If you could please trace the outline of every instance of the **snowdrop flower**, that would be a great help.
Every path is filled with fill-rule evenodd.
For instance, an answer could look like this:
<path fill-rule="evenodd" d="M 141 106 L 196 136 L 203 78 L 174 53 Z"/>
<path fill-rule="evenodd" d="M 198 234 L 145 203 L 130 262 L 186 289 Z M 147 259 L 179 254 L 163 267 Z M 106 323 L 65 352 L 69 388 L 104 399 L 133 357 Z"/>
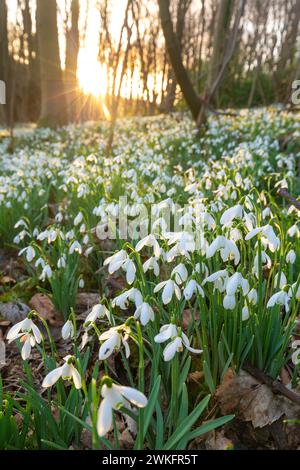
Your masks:
<path fill-rule="evenodd" d="M 299 230 L 297 225 L 296 224 L 292 226 L 288 229 L 287 234 L 292 238 L 296 235 L 298 238 L 300 234 L 300 230 Z"/>
<path fill-rule="evenodd" d="M 134 302 L 136 307 L 137 307 L 143 302 L 143 298 L 141 292 L 136 288 L 132 288 L 127 291 L 124 292 L 112 300 L 112 306 L 114 307 L 116 306 L 122 309 L 122 310 L 126 310 L 128 307 L 128 301 L 132 301 Z"/>
<path fill-rule="evenodd" d="M 131 285 L 134 281 L 136 276 L 136 269 L 135 265 L 132 260 L 128 258 L 124 263 L 123 262 L 122 268 L 126 273 L 126 279 L 127 283 Z"/>
<path fill-rule="evenodd" d="M 169 303 L 172 299 L 174 292 L 176 296 L 179 301 L 181 297 L 181 293 L 180 289 L 176 283 L 172 280 L 168 280 L 166 281 L 160 282 L 154 289 L 154 293 L 156 293 L 162 289 L 163 289 L 162 296 L 162 300 L 165 305 Z"/>
<path fill-rule="evenodd" d="M 280 274 L 280 280 L 279 277 L 279 273 L 276 274 L 274 280 L 274 285 L 276 288 L 283 289 L 284 286 L 287 285 L 287 279 L 284 273 L 282 271 Z"/>
<path fill-rule="evenodd" d="M 253 288 L 248 292 L 247 296 L 249 301 L 252 305 L 256 305 L 258 297 L 257 290 L 254 288 Z"/>
<path fill-rule="evenodd" d="M 161 253 L 161 249 L 156 238 L 153 234 L 150 234 L 138 242 L 135 248 L 137 252 L 141 251 L 144 246 L 150 246 L 153 248 L 154 256 L 157 258 L 159 258 Z"/>
<path fill-rule="evenodd" d="M 183 352 L 184 347 L 193 353 L 198 354 L 203 351 L 199 349 L 195 349 L 190 347 L 190 342 L 186 335 L 182 332 L 181 328 L 177 328 L 175 324 L 169 324 L 161 327 L 159 334 L 155 336 L 154 341 L 157 343 L 161 343 L 171 339 L 171 341 L 166 347 L 163 352 L 163 357 L 166 362 L 171 360 L 175 356 L 176 352 Z"/>
<path fill-rule="evenodd" d="M 244 307 L 242 309 L 242 321 L 244 321 L 248 320 L 250 316 L 249 314 L 249 310 L 247 306 L 248 305 L 244 305 Z"/>
<path fill-rule="evenodd" d="M 227 261 L 229 259 L 234 258 L 234 264 L 237 265 L 240 260 L 240 254 L 238 249 L 234 242 L 230 240 L 223 236 L 218 236 L 209 246 L 207 250 L 206 255 L 207 259 L 208 259 L 214 256 L 216 252 L 220 250 L 220 254 L 223 261 Z"/>
<path fill-rule="evenodd" d="M 35 346 L 36 343 L 40 345 L 42 338 L 41 333 L 39 329 L 29 317 L 28 317 L 14 325 L 7 333 L 7 339 L 9 343 L 19 338 L 23 345 L 21 355 L 22 359 L 25 360 L 29 358 L 31 353 L 31 348 Z"/>
<path fill-rule="evenodd" d="M 193 279 L 191 279 L 187 284 L 183 292 L 183 294 L 185 298 L 187 301 L 191 299 L 194 293 L 197 294 L 198 294 L 202 297 L 204 297 L 204 292 L 201 286 Z"/>
<path fill-rule="evenodd" d="M 88 323 L 92 323 L 96 322 L 97 319 L 107 317 L 110 322 L 110 313 L 106 306 L 102 304 L 97 304 L 93 306 L 91 311 L 87 316 L 85 320 L 84 326 L 90 324 Z"/>
<path fill-rule="evenodd" d="M 101 394 L 103 398 L 100 404 L 97 415 L 97 431 L 100 437 L 104 436 L 108 433 L 112 426 L 113 418 L 113 410 L 118 410 L 123 406 L 128 406 L 128 402 L 139 408 L 143 408 L 147 405 L 148 401 L 143 393 L 135 389 L 130 387 L 117 385 L 112 383 L 111 379 L 107 377 L 103 378 L 104 383 L 101 389 Z"/>
<path fill-rule="evenodd" d="M 40 280 L 45 281 L 47 277 L 49 280 L 52 276 L 52 270 L 50 266 L 46 264 L 43 268 L 42 271 L 42 272 L 39 278 Z"/>
<path fill-rule="evenodd" d="M 108 265 L 108 270 L 109 274 L 113 274 L 116 271 L 121 268 L 124 263 L 128 258 L 128 253 L 124 250 L 120 250 L 120 251 L 109 257 L 105 259 L 103 265 L 106 266 Z"/>
<path fill-rule="evenodd" d="M 297 346 L 300 346 L 300 340 L 297 340 L 293 342 L 291 346 L 293 347 L 291 348 L 295 350 L 292 355 L 291 358 L 294 365 L 298 365 L 300 362 L 300 348 Z"/>
<path fill-rule="evenodd" d="M 272 226 L 270 225 L 266 225 L 264 226 L 255 228 L 248 233 L 245 238 L 246 242 L 259 234 L 263 235 L 262 239 L 262 243 L 266 246 L 268 246 L 271 252 L 274 252 L 279 249 L 280 245 L 280 241 L 278 237 L 276 236 Z"/>
<path fill-rule="evenodd" d="M 63 256 L 59 258 L 57 262 L 57 265 L 58 269 L 65 268 L 66 266 L 66 261 L 65 256 Z"/>
<path fill-rule="evenodd" d="M 134 314 L 134 318 L 136 319 L 140 318 L 141 323 L 144 327 L 150 320 L 153 321 L 154 321 L 154 312 L 152 308 L 148 303 L 144 302 L 142 304 L 138 306 Z"/>
<path fill-rule="evenodd" d="M 28 247 L 22 249 L 18 254 L 19 256 L 23 254 L 24 253 L 26 253 L 26 259 L 29 263 L 34 259 L 35 255 L 35 251 L 33 247 L 32 246 L 28 246 Z"/>
<path fill-rule="evenodd" d="M 53 370 L 49 373 L 47 375 L 43 380 L 42 387 L 47 388 L 52 386 L 61 378 L 64 380 L 73 380 L 74 385 L 76 389 L 80 389 L 82 385 L 81 377 L 78 371 L 75 367 L 76 361 L 75 357 L 70 355 L 66 355 L 68 356 L 64 357 L 65 364 Z"/>
<path fill-rule="evenodd" d="M 236 304 L 236 300 L 234 295 L 230 295 L 226 294 L 223 300 L 223 307 L 227 310 L 233 310 L 235 308 Z"/>
<path fill-rule="evenodd" d="M 296 282 L 291 285 L 291 286 L 288 293 L 289 293 L 289 297 L 292 297 L 294 295 L 297 300 L 300 300 L 300 284 L 299 284 Z M 297 291 L 296 289 L 297 287 Z"/>
<path fill-rule="evenodd" d="M 244 295 L 248 293 L 249 289 L 249 285 L 248 281 L 244 278 L 243 277 L 241 273 L 237 272 L 236 272 L 227 280 L 226 285 L 226 291 L 227 295 L 235 295 L 235 294 L 239 287 L 241 287 Z"/>
<path fill-rule="evenodd" d="M 115 350 L 119 350 L 122 344 L 124 345 L 126 358 L 130 357 L 130 349 L 128 344 L 128 340 L 130 331 L 130 328 L 124 325 L 120 326 L 111 328 L 107 331 L 101 334 L 99 338 L 100 341 L 105 341 L 101 345 L 99 351 L 99 360 L 104 360 L 108 358 Z M 125 333 L 123 336 L 123 332 Z"/>
<path fill-rule="evenodd" d="M 187 280 L 188 274 L 188 272 L 184 264 L 182 263 L 181 263 L 175 267 L 172 271 L 171 273 L 171 277 L 175 276 L 175 280 L 178 285 L 180 285 Z"/>
<path fill-rule="evenodd" d="M 227 280 L 229 275 L 227 270 L 225 269 L 226 270 L 221 270 L 217 271 L 206 278 L 204 280 L 202 284 L 203 285 L 204 285 L 208 282 L 213 282 L 214 284 L 214 288 L 218 290 L 219 290 L 220 293 L 224 292 L 226 285 Z"/>
<path fill-rule="evenodd" d="M 272 263 L 271 259 L 264 250 L 261 253 L 261 258 L 262 266 L 268 268 L 266 269 L 270 269 L 272 265 Z M 252 271 L 256 276 L 257 278 L 259 275 L 259 258 L 258 254 L 255 255 Z"/>
<path fill-rule="evenodd" d="M 282 290 L 272 295 L 267 304 L 267 308 L 271 308 L 275 306 L 276 305 L 281 305 L 285 307 L 286 312 L 288 312 L 289 308 L 289 305 L 290 297 L 288 293 Z"/>
<path fill-rule="evenodd" d="M 74 222 L 74 226 L 76 226 L 80 224 L 82 222 L 83 218 L 83 215 L 80 211 L 76 217 L 75 216 Z"/>
<path fill-rule="evenodd" d="M 296 260 L 296 254 L 294 250 L 292 249 L 290 250 L 289 251 L 286 256 L 286 262 L 292 264 L 294 264 Z"/>
<path fill-rule="evenodd" d="M 69 249 L 69 254 L 74 254 L 72 253 L 76 252 L 80 254 L 82 254 L 82 248 L 80 244 L 76 239 L 71 245 Z"/>
<path fill-rule="evenodd" d="M 73 338 L 74 336 L 74 327 L 73 323 L 70 319 L 66 321 L 62 328 L 61 334 L 63 339 L 66 340 L 69 338 Z"/>
<path fill-rule="evenodd" d="M 158 276 L 160 271 L 159 265 L 157 259 L 158 261 L 158 258 L 152 257 L 150 258 L 144 262 L 143 266 L 143 270 L 145 274 L 148 270 L 153 270 L 155 276 Z"/>
<path fill-rule="evenodd" d="M 243 208 L 242 206 L 238 204 L 225 210 L 220 219 L 220 222 L 222 226 L 227 227 L 231 225 L 233 220 L 236 218 L 242 218 L 243 216 Z"/>
<path fill-rule="evenodd" d="M 183 231 L 181 232 L 166 233 L 165 232 L 164 237 L 169 240 L 167 245 L 171 245 L 175 244 L 175 248 L 179 255 L 186 256 L 190 253 L 188 252 L 193 252 L 195 249 L 195 243 L 194 238 L 192 234 L 188 232 Z"/>

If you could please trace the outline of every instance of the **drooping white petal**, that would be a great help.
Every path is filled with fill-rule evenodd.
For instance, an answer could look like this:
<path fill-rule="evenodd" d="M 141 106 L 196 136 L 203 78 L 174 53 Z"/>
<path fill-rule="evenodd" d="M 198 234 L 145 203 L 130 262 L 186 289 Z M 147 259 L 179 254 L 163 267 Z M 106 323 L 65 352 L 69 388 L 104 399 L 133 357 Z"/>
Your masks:
<path fill-rule="evenodd" d="M 123 396 L 134 405 L 140 408 L 144 407 L 147 405 L 148 401 L 145 395 L 141 392 L 131 387 L 123 386 L 118 386 L 118 389 Z"/>
<path fill-rule="evenodd" d="M 42 387 L 46 388 L 50 387 L 59 380 L 59 379 L 62 375 L 63 366 L 62 368 L 62 366 L 55 369 L 49 373 L 47 375 L 44 379 L 42 385 Z"/>
<path fill-rule="evenodd" d="M 105 436 L 110 429 L 111 429 L 112 423 L 112 410 L 110 402 L 107 398 L 104 398 L 101 402 L 97 415 L 97 431 L 99 436 L 101 437 Z"/>

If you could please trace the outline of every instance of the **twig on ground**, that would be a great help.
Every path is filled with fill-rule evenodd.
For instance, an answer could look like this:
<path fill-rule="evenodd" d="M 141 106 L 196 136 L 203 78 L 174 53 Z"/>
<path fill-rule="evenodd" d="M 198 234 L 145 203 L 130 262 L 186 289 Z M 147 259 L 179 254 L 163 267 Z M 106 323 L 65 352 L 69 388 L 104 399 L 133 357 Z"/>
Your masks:
<path fill-rule="evenodd" d="M 261 382 L 269 386 L 274 394 L 279 394 L 300 405 L 300 395 L 296 393 L 289 389 L 284 385 L 277 380 L 275 380 L 271 377 L 266 374 L 261 370 L 255 367 L 248 363 L 244 363 L 243 369 Z"/>

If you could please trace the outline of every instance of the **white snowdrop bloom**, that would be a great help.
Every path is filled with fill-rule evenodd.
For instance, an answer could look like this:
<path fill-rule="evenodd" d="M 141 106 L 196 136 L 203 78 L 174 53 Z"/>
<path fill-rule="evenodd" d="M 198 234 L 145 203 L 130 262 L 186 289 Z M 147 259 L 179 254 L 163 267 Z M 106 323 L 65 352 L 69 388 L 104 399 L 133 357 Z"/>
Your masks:
<path fill-rule="evenodd" d="M 52 270 L 50 266 L 50 265 L 45 264 L 42 270 L 42 272 L 39 278 L 40 280 L 45 281 L 47 277 L 49 280 L 52 276 Z"/>
<path fill-rule="evenodd" d="M 128 258 L 128 253 L 124 250 L 120 250 L 120 251 L 109 257 L 105 259 L 103 265 L 106 266 L 108 265 L 108 268 L 109 274 L 113 274 L 116 271 L 121 268 L 124 263 Z"/>
<path fill-rule="evenodd" d="M 47 239 L 49 235 L 49 231 L 47 230 L 44 231 L 39 233 L 37 237 L 37 240 L 43 241 L 43 240 Z"/>
<path fill-rule="evenodd" d="M 60 212 L 58 212 L 55 217 L 55 221 L 58 223 L 61 223 L 63 219 L 63 214 Z"/>
<path fill-rule="evenodd" d="M 235 308 L 236 304 L 236 302 L 235 295 L 230 295 L 226 294 L 224 297 L 223 302 L 223 307 L 227 310 L 233 310 Z"/>
<path fill-rule="evenodd" d="M 137 307 L 135 312 L 134 314 L 134 318 L 136 319 L 140 318 L 140 321 L 143 326 L 148 325 L 146 324 L 150 321 L 154 321 L 154 312 L 152 308 L 148 303 L 144 302 L 142 304 Z"/>
<path fill-rule="evenodd" d="M 112 306 L 114 307 L 116 306 L 122 309 L 122 310 L 126 310 L 128 307 L 128 302 L 130 301 L 134 302 L 136 307 L 138 307 L 142 302 L 143 304 L 143 298 L 141 292 L 136 288 L 131 288 L 113 299 L 112 302 Z"/>
<path fill-rule="evenodd" d="M 300 347 L 299 349 L 300 344 L 300 340 L 295 340 L 292 344 L 291 346 L 294 351 L 291 357 L 293 364 L 296 365 L 300 364 Z"/>
<path fill-rule="evenodd" d="M 138 242 L 135 248 L 137 252 L 141 251 L 144 246 L 152 247 L 153 249 L 154 256 L 157 258 L 159 258 L 161 253 L 161 249 L 158 242 L 156 238 L 153 234 L 150 234 Z"/>
<path fill-rule="evenodd" d="M 67 355 L 64 359 L 65 363 L 61 366 L 53 370 L 49 373 L 47 375 L 43 380 L 42 387 L 47 388 L 52 386 L 61 378 L 64 380 L 72 380 L 76 389 L 80 389 L 82 385 L 82 382 L 80 374 L 74 365 L 76 362 L 75 356 Z"/>
<path fill-rule="evenodd" d="M 179 301 L 181 297 L 181 292 L 179 287 L 178 286 L 172 279 L 165 281 L 159 283 L 154 289 L 154 293 L 156 293 L 162 289 L 163 289 L 162 296 L 162 300 L 165 305 L 171 302 L 174 292 L 176 296 Z"/>
<path fill-rule="evenodd" d="M 155 276 L 158 276 L 160 272 L 160 268 L 158 263 L 158 259 L 154 257 L 152 257 L 150 258 L 144 262 L 143 266 L 143 270 L 145 274 L 148 270 L 153 270 Z"/>
<path fill-rule="evenodd" d="M 183 231 L 181 232 L 177 232 L 165 233 L 164 236 L 168 241 L 168 245 L 172 246 L 170 245 L 176 244 L 176 248 L 181 255 L 184 256 L 190 252 L 193 252 L 195 249 L 195 241 L 192 233 L 187 232 Z"/>
<path fill-rule="evenodd" d="M 22 359 L 25 360 L 29 358 L 31 353 L 31 348 L 35 346 L 36 343 L 39 344 L 41 343 L 42 339 L 41 333 L 39 329 L 29 317 L 28 317 L 14 325 L 8 332 L 6 337 L 9 343 L 19 338 L 23 345 L 21 352 Z"/>
<path fill-rule="evenodd" d="M 78 283 L 78 287 L 81 289 L 84 288 L 85 284 L 84 279 L 81 278 Z"/>
<path fill-rule="evenodd" d="M 22 249 L 18 254 L 19 256 L 23 254 L 24 253 L 26 253 L 26 259 L 29 263 L 34 259 L 35 255 L 35 251 L 33 247 L 32 246 L 28 246 L 28 247 Z"/>
<path fill-rule="evenodd" d="M 201 274 L 201 273 L 206 277 L 208 277 L 209 273 L 209 272 L 208 268 L 204 262 L 200 262 L 195 265 L 194 270 L 193 272 L 196 273 Z"/>
<path fill-rule="evenodd" d="M 184 264 L 182 263 L 181 263 L 175 267 L 172 271 L 171 273 L 171 277 L 175 277 L 175 280 L 178 285 L 180 285 L 187 280 L 188 276 L 188 272 Z"/>
<path fill-rule="evenodd" d="M 251 304 L 256 305 L 257 303 L 258 297 L 257 290 L 254 288 L 252 288 L 248 293 L 247 295 L 248 299 Z"/>
<path fill-rule="evenodd" d="M 241 273 L 237 272 L 236 272 L 229 278 L 228 279 L 226 283 L 226 291 L 227 295 L 231 296 L 235 294 L 239 287 L 241 287 L 244 295 L 248 293 L 249 289 L 249 285 L 248 281 L 244 278 L 243 277 Z"/>
<path fill-rule="evenodd" d="M 300 300 L 300 285 L 297 286 L 298 283 L 296 281 L 290 288 L 288 294 L 289 292 L 289 297 L 292 297 L 294 295 L 297 300 Z"/>
<path fill-rule="evenodd" d="M 181 328 L 177 328 L 175 324 L 169 324 L 161 327 L 159 334 L 155 336 L 154 341 L 157 343 L 162 343 L 171 338 L 171 341 L 166 347 L 163 352 L 163 356 L 165 361 L 170 361 L 175 356 L 176 352 L 182 352 L 184 347 L 190 351 L 190 352 L 198 354 L 203 351 L 199 349 L 195 349 L 190 347 L 190 342 L 188 338 L 181 330 Z"/>
<path fill-rule="evenodd" d="M 234 228 L 230 230 L 230 240 L 233 240 L 231 241 L 236 242 L 243 239 L 243 237 L 239 229 L 235 228 Z"/>
<path fill-rule="evenodd" d="M 284 273 L 282 271 L 280 274 L 280 280 L 279 277 L 279 273 L 276 274 L 274 280 L 274 284 L 275 288 L 283 289 L 283 287 L 287 285 L 287 279 Z"/>
<path fill-rule="evenodd" d="M 272 265 L 272 263 L 271 259 L 264 250 L 263 252 L 262 250 L 261 255 L 262 266 L 267 267 L 265 268 L 270 269 Z M 258 254 L 255 255 L 252 271 L 258 278 L 259 272 L 259 258 Z"/>
<path fill-rule="evenodd" d="M 74 336 L 74 327 L 73 323 L 70 319 L 66 321 L 62 328 L 61 334 L 63 339 L 66 340 L 69 338 L 72 339 Z"/>
<path fill-rule="evenodd" d="M 126 272 L 126 280 L 129 285 L 130 285 L 134 282 L 136 275 L 136 269 L 135 265 L 132 260 L 128 258 L 122 265 L 122 269 Z"/>
<path fill-rule="evenodd" d="M 100 318 L 104 318 L 106 316 L 109 321 L 110 321 L 110 313 L 106 306 L 102 304 L 97 304 L 93 306 L 91 311 L 87 316 L 85 320 L 84 326 L 92 321 L 93 323 Z"/>
<path fill-rule="evenodd" d="M 288 312 L 289 308 L 289 304 L 290 298 L 289 294 L 286 292 L 281 290 L 281 291 L 278 292 L 272 295 L 267 304 L 267 308 L 271 308 L 275 306 L 276 305 L 281 305 L 285 307 L 286 312 Z"/>
<path fill-rule="evenodd" d="M 266 207 L 262 212 L 262 218 L 265 219 L 268 217 L 273 218 L 273 215 L 270 208 L 268 207 Z"/>
<path fill-rule="evenodd" d="M 299 237 L 300 235 L 300 230 L 299 230 L 297 225 L 294 225 L 290 227 L 287 232 L 290 237 L 293 238 L 295 236 Z"/>
<path fill-rule="evenodd" d="M 186 300 L 190 300 L 192 298 L 193 294 L 198 294 L 202 297 L 204 297 L 204 292 L 201 286 L 193 279 L 191 279 L 187 284 L 184 289 L 183 294 Z"/>
<path fill-rule="evenodd" d="M 292 264 L 294 264 L 296 260 L 296 254 L 294 250 L 292 249 L 290 250 L 289 251 L 286 256 L 286 262 Z"/>
<path fill-rule="evenodd" d="M 81 254 L 82 254 L 82 248 L 80 243 L 76 240 L 71 244 L 71 245 L 69 249 L 69 254 L 73 254 L 75 252 Z"/>
<path fill-rule="evenodd" d="M 207 250 L 206 255 L 207 259 L 213 257 L 217 251 L 220 251 L 220 254 L 223 261 L 226 261 L 233 258 L 234 260 L 234 264 L 237 265 L 240 260 L 240 254 L 238 249 L 234 242 L 230 240 L 223 236 L 218 236 L 209 246 Z"/>
<path fill-rule="evenodd" d="M 242 321 L 244 321 L 248 320 L 250 316 L 249 314 L 249 310 L 247 306 L 248 305 L 244 305 L 242 309 Z"/>
<path fill-rule="evenodd" d="M 28 224 L 22 219 L 19 220 L 19 222 L 18 220 L 14 226 L 14 228 L 18 228 L 22 226 L 28 229 Z"/>
<path fill-rule="evenodd" d="M 80 224 L 82 222 L 83 218 L 83 215 L 80 211 L 75 218 L 74 221 L 74 226 L 76 226 Z"/>
<path fill-rule="evenodd" d="M 104 383 L 101 389 L 101 394 L 103 398 L 100 404 L 97 415 L 97 431 L 99 436 L 102 437 L 106 435 L 112 427 L 113 419 L 113 410 L 119 410 L 123 406 L 128 406 L 128 402 L 139 408 L 143 408 L 147 405 L 148 401 L 143 393 L 133 388 L 125 386 L 116 385 L 111 382 L 109 385 Z"/>
<path fill-rule="evenodd" d="M 130 330 L 129 327 L 121 326 L 113 327 L 108 330 L 100 335 L 99 340 L 104 341 L 101 345 L 99 351 L 99 360 L 106 360 L 115 350 L 119 350 L 122 344 L 124 346 L 126 358 L 130 357 L 130 349 L 128 343 L 129 334 Z M 123 329 L 125 333 L 123 335 Z"/>
<path fill-rule="evenodd" d="M 245 238 L 246 242 L 247 241 L 258 235 L 259 233 L 263 235 L 262 239 L 262 243 L 267 246 L 268 246 L 271 252 L 274 252 L 280 248 L 280 241 L 278 237 L 276 236 L 272 226 L 270 225 L 266 225 L 264 226 L 255 228 L 248 233 Z"/>
<path fill-rule="evenodd" d="M 221 226 L 222 225 L 226 227 L 231 226 L 232 223 L 235 218 L 242 218 L 243 216 L 243 207 L 238 204 L 225 210 L 220 219 Z"/>
<path fill-rule="evenodd" d="M 171 323 L 170 324 L 164 325 L 160 328 L 160 333 L 155 336 L 154 340 L 156 343 L 160 343 L 164 342 L 173 337 L 176 337 L 177 335 L 177 328 L 175 324 Z"/>
<path fill-rule="evenodd" d="M 225 268 L 225 270 L 221 270 L 217 271 L 206 278 L 204 280 L 202 284 L 203 285 L 204 285 L 208 282 L 213 282 L 214 284 L 214 288 L 218 290 L 219 290 L 220 293 L 224 292 L 226 285 L 227 280 L 229 276 L 228 272 Z"/>
<path fill-rule="evenodd" d="M 57 262 L 57 265 L 58 269 L 65 268 L 66 266 L 66 261 L 65 256 L 63 256 L 59 258 Z"/>

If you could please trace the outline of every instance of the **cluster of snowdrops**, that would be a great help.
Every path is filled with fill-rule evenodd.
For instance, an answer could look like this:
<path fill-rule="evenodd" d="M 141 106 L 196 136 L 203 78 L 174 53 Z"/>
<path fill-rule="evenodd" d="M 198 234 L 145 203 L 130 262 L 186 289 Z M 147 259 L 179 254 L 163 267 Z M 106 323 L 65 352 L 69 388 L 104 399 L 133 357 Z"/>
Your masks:
<path fill-rule="evenodd" d="M 11 237 L 26 265 L 30 276 L 45 290 L 64 319 L 60 337 L 71 353 L 61 356 L 46 321 L 35 310 L 8 331 L 6 340 L 17 342 L 28 379 L 23 385 L 34 416 L 43 406 L 51 412 L 54 406 L 60 413 L 59 429 L 43 432 L 37 442 L 40 447 L 66 448 L 79 442 L 84 429 L 91 431 L 93 448 L 120 448 L 119 414 L 131 431 L 133 448 L 185 449 L 192 440 L 230 420 L 232 416 L 219 417 L 199 426 L 200 416 L 209 405 L 209 399 L 230 367 L 238 373 L 247 360 L 276 379 L 285 364 L 291 360 L 295 368 L 291 386 L 297 385 L 298 342 L 294 332 L 300 299 L 299 255 L 300 249 L 299 210 L 286 204 L 278 195 L 278 189 L 285 188 L 295 195 L 299 189 L 298 149 L 280 149 L 280 137 L 288 132 L 299 139 L 300 124 L 297 116 L 269 109 L 242 113 L 239 118 L 211 119 L 206 135 L 199 138 L 188 117 L 160 117 L 122 122 L 118 124 L 116 143 L 111 156 L 105 155 L 106 126 L 74 126 L 56 131 L 38 130 L 23 139 L 13 155 L 1 154 L 0 218 L 9 232 L 3 229 L 2 238 Z M 93 282 L 98 284 L 99 300 L 80 323 L 76 317 L 76 298 L 78 291 L 87 289 Z M 37 398 L 30 368 L 32 353 L 35 348 L 40 352 L 45 372 L 41 387 L 45 396 Z M 188 377 L 192 371 L 202 371 L 204 379 L 196 396 L 189 396 Z M 120 292 L 107 291 L 103 286 L 107 275 L 121 283 Z M 116 359 L 123 365 L 123 384 L 115 368 Z M 66 436 L 65 425 L 73 422 L 73 431 Z"/>

